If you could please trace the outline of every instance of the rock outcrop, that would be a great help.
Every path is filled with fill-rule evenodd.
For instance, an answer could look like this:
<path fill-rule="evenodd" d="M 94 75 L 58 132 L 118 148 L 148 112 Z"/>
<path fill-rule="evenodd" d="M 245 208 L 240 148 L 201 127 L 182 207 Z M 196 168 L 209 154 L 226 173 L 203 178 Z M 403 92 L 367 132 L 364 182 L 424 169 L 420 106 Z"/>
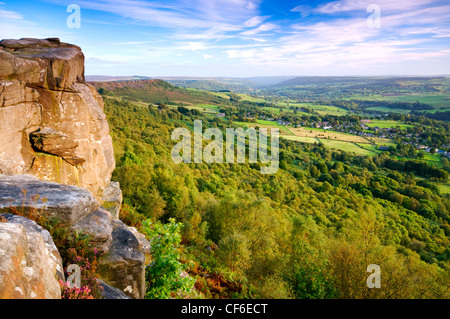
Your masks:
<path fill-rule="evenodd" d="M 149 251 L 148 243 L 143 236 L 118 220 L 122 201 L 122 194 L 119 184 L 110 181 L 115 165 L 113 148 L 108 125 L 103 109 L 103 100 L 94 87 L 84 81 L 84 56 L 79 47 L 61 42 L 55 38 L 45 39 L 0 40 L 0 215 L 0 298 L 61 298 L 61 291 L 57 281 L 64 278 L 61 259 L 49 233 L 27 218 L 10 214 L 26 211 L 45 215 L 56 219 L 71 232 L 82 232 L 91 236 L 90 244 L 100 252 L 99 264 L 100 280 L 106 298 L 143 298 L 145 291 L 145 254 Z"/>
<path fill-rule="evenodd" d="M 99 272 L 102 279 L 108 284 L 121 290 L 129 296 L 136 299 L 143 298 L 145 293 L 145 256 L 140 246 L 139 242 L 133 233 L 128 227 L 119 220 L 113 220 L 113 242 L 111 248 L 102 261 L 99 268 Z"/>
<path fill-rule="evenodd" d="M 32 174 L 44 180 L 86 188 L 93 193 L 95 198 L 100 199 L 109 182 L 115 166 L 113 149 L 107 121 L 103 111 L 103 101 L 93 86 L 84 82 L 84 56 L 79 47 L 61 42 L 57 39 L 21 39 L 0 41 L 0 135 L 2 139 L 0 146 L 0 174 Z"/>
<path fill-rule="evenodd" d="M 11 212 L 11 207 L 17 208 L 29 211 L 33 209 L 40 210 L 44 209 L 49 218 L 56 218 L 63 224 L 69 226 L 74 224 L 98 208 L 99 204 L 90 192 L 84 189 L 73 186 L 64 185 L 53 182 L 48 182 L 40 180 L 34 176 L 30 175 L 0 175 L 0 212 Z"/>
<path fill-rule="evenodd" d="M 43 181 L 32 175 L 0 175 L 0 213 L 11 213 L 14 209 L 27 212 L 32 210 L 58 220 L 61 224 L 72 232 L 82 232 L 91 236 L 90 245 L 100 253 L 99 268 L 100 278 L 107 284 L 120 290 L 129 297 L 139 299 L 144 297 L 145 291 L 145 248 L 141 245 L 143 235 L 137 233 L 135 229 L 129 228 L 118 219 L 114 219 L 110 213 L 100 205 L 90 192 L 85 189 L 73 186 L 64 185 L 53 182 Z M 0 238 L 0 248 L 2 245 L 2 238 Z"/>
<path fill-rule="evenodd" d="M 64 280 L 61 258 L 48 231 L 44 230 L 34 222 L 21 216 L 7 215 L 0 215 L 4 219 L 0 224 L 0 299 L 61 299 L 61 290 L 59 284 L 59 280 Z"/>
<path fill-rule="evenodd" d="M 111 213 L 114 219 L 119 219 L 119 214 L 122 204 L 123 197 L 122 192 L 120 188 L 120 184 L 117 182 L 111 182 L 104 190 L 103 195 L 101 199 L 101 205 Z"/>

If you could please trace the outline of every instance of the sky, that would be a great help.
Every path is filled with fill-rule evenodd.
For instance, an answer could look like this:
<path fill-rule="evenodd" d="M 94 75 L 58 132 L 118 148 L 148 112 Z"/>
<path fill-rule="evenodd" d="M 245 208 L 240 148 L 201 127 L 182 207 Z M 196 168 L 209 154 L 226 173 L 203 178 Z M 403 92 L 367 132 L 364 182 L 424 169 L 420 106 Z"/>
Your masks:
<path fill-rule="evenodd" d="M 39 1 L 19 0 L 14 1 L 0 0 L 0 39 L 16 39 L 24 37 L 44 38 L 57 37 L 63 41 L 81 46 L 86 58 L 86 75 L 130 76 L 135 75 L 154 77 L 163 76 L 224 77 L 277 76 L 394 75 L 433 75 L 450 74 L 450 2 L 446 0 L 338 0 L 334 1 L 264 0 L 161 0 L 154 1 L 134 0 L 43 0 Z M 80 11 L 72 10 L 71 4 L 77 5 Z"/>

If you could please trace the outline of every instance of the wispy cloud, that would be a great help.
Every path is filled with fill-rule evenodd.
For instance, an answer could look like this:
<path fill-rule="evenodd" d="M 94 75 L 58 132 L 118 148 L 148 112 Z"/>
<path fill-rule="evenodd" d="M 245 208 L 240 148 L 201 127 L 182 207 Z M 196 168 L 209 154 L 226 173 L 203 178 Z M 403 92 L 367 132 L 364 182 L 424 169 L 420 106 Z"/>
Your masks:
<path fill-rule="evenodd" d="M 213 65 L 223 72 L 234 70 L 241 72 L 265 72 L 269 74 L 326 72 L 335 73 L 369 70 L 410 70 L 412 62 L 419 70 L 439 66 L 450 74 L 449 55 L 450 19 L 450 5 L 447 0 L 343 0 L 308 2 L 303 1 L 293 2 L 290 7 L 272 0 L 170 0 L 76 0 L 82 11 L 82 28 L 78 30 L 61 29 L 55 30 L 53 25 L 41 21 L 55 21 L 51 15 L 40 17 L 37 22 L 14 6 L 10 6 L 0 3 L 0 37 L 51 36 L 63 37 L 65 41 L 76 36 L 83 46 L 87 59 L 87 68 L 99 68 L 113 72 L 119 69 L 136 74 L 145 70 L 151 73 L 155 69 L 176 72 L 183 66 L 190 66 L 183 70 L 197 72 L 202 66 L 205 73 Z M 367 25 L 367 18 L 371 13 L 365 9 L 374 2 L 381 8 L 381 28 L 370 29 Z M 47 5 L 59 6 L 62 12 L 74 0 L 38 0 Z"/>
<path fill-rule="evenodd" d="M 242 35 L 253 35 L 269 31 L 271 31 L 278 28 L 278 25 L 271 23 L 265 23 L 254 29 L 253 29 L 239 33 Z"/>

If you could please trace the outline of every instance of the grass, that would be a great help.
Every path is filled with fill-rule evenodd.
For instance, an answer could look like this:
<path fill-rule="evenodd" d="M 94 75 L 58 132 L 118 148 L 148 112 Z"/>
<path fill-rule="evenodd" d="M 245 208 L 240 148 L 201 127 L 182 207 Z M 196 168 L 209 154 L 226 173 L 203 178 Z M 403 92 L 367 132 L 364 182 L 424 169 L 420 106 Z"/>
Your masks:
<path fill-rule="evenodd" d="M 365 95 L 356 94 L 352 96 L 343 98 L 345 100 L 353 100 L 351 99 L 360 100 L 386 101 L 395 102 L 406 102 L 410 103 L 419 102 L 431 105 L 435 110 L 423 110 L 426 112 L 435 112 L 441 109 L 446 110 L 450 109 L 450 95 L 445 93 L 420 93 L 412 94 L 399 95 L 391 96 L 384 96 L 380 94 L 370 95 L 369 96 Z M 405 114 L 410 113 L 410 110 L 402 109 L 397 109 L 385 107 L 372 107 L 365 110 L 368 110 L 399 113 Z"/>
<path fill-rule="evenodd" d="M 349 112 L 347 110 L 337 107 L 333 106 L 323 105 L 311 105 L 311 108 L 315 111 L 321 115 L 325 115 L 327 114 L 340 116 L 341 115 L 345 115 Z"/>
<path fill-rule="evenodd" d="M 303 143 L 312 143 L 310 144 L 318 143 L 320 140 L 316 138 L 308 137 L 304 137 L 292 135 L 280 135 L 280 137 L 288 140 L 295 141 Z"/>
<path fill-rule="evenodd" d="M 285 108 L 268 107 L 263 107 L 263 109 L 273 113 L 275 114 L 279 114 L 281 112 L 291 112 L 292 114 L 292 110 Z"/>
<path fill-rule="evenodd" d="M 449 194 L 450 194 L 450 185 L 444 184 L 438 184 L 438 186 L 439 190 L 442 195 Z"/>
<path fill-rule="evenodd" d="M 385 146 L 389 147 L 391 146 L 396 147 L 396 143 L 394 142 L 390 139 L 374 137 L 367 137 L 368 140 L 379 146 Z"/>
<path fill-rule="evenodd" d="M 390 113 L 388 112 L 394 113 L 405 114 L 409 114 L 410 112 L 410 110 L 404 109 L 395 108 L 381 107 L 370 107 L 365 109 L 367 111 L 376 111 Z"/>
<path fill-rule="evenodd" d="M 263 120 L 257 120 L 257 124 L 253 123 L 247 123 L 251 125 L 248 126 L 257 126 L 270 128 L 272 127 L 277 128 L 282 132 L 285 134 L 290 135 L 292 134 L 292 132 L 284 126 L 277 123 L 278 122 Z"/>
<path fill-rule="evenodd" d="M 376 154 L 380 153 L 381 151 L 378 150 L 378 146 L 374 144 L 357 143 L 354 143 L 359 147 L 372 152 Z"/>
<path fill-rule="evenodd" d="M 417 160 L 424 161 L 431 165 L 434 165 L 440 168 L 444 167 L 443 166 L 440 155 L 436 154 L 432 154 L 426 153 L 424 158 L 423 159 L 404 157 L 397 157 L 398 160 Z"/>
<path fill-rule="evenodd" d="M 354 143 L 350 142 L 332 140 L 324 139 L 320 139 L 320 140 L 324 145 L 326 147 L 332 149 L 339 149 L 350 153 L 354 153 L 358 155 L 367 156 L 372 156 L 377 154 L 377 153 L 371 150 L 363 148 Z"/>
<path fill-rule="evenodd" d="M 361 136 L 344 133 L 327 130 L 312 128 L 300 127 L 302 128 L 291 128 L 290 131 L 297 136 L 306 137 L 311 137 L 323 139 L 327 139 L 346 142 L 357 143 L 371 143 L 367 139 Z"/>
<path fill-rule="evenodd" d="M 391 128 L 400 127 L 400 129 L 405 130 L 409 127 L 414 127 L 411 125 L 405 124 L 401 122 L 397 121 L 389 120 L 372 120 L 371 122 L 366 124 L 367 126 L 372 128 L 376 127 L 385 128 Z"/>
<path fill-rule="evenodd" d="M 387 96 L 383 97 L 384 100 L 393 101 L 408 102 L 413 103 L 417 101 L 423 103 L 432 105 L 436 109 L 443 107 L 450 110 L 450 95 L 441 93 L 427 94 L 423 94 L 402 95 L 400 96 Z"/>

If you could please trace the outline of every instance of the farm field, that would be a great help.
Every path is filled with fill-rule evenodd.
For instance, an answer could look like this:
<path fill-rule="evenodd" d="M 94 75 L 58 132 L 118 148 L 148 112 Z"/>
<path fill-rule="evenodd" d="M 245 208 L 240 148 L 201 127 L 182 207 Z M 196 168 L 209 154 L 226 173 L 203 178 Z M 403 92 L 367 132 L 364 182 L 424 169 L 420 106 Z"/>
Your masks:
<path fill-rule="evenodd" d="M 439 184 L 438 186 L 439 190 L 442 195 L 450 194 L 450 185 L 444 184 Z"/>
<path fill-rule="evenodd" d="M 310 137 L 304 137 L 292 135 L 280 135 L 280 137 L 288 140 L 295 141 L 303 143 L 310 143 L 312 144 L 320 142 L 320 140 L 316 138 Z"/>
<path fill-rule="evenodd" d="M 434 165 L 440 168 L 442 168 L 443 165 L 440 156 L 436 154 L 432 154 L 426 153 L 425 156 L 421 161 L 424 161 L 428 163 L 429 164 Z M 397 157 L 398 160 L 417 160 L 413 158 L 403 157 Z"/>
<path fill-rule="evenodd" d="M 391 139 L 375 137 L 367 137 L 368 140 L 379 146 L 385 146 L 389 147 L 391 146 L 395 147 L 396 145 L 396 143 L 391 140 Z"/>
<path fill-rule="evenodd" d="M 408 102 L 413 103 L 417 101 L 423 103 L 432 105 L 436 109 L 443 108 L 450 109 L 450 96 L 447 94 L 443 94 L 438 93 L 434 94 L 416 94 L 408 95 L 388 96 L 384 96 L 380 99 L 390 101 Z"/>
<path fill-rule="evenodd" d="M 350 153 L 354 153 L 358 155 L 366 156 L 370 156 L 378 154 L 376 153 L 378 152 L 372 150 L 361 147 L 359 145 L 355 143 L 336 140 L 320 139 L 320 140 L 325 146 L 326 147 L 332 149 L 337 149 L 345 151 Z M 371 144 L 366 144 L 369 145 Z"/>
<path fill-rule="evenodd" d="M 372 122 L 365 124 L 371 128 L 377 127 L 384 128 L 391 128 L 400 127 L 400 129 L 405 130 L 409 127 L 414 127 L 411 125 L 405 124 L 398 121 L 388 120 L 374 120 L 370 121 Z"/>
<path fill-rule="evenodd" d="M 310 137 L 291 135 L 281 135 L 280 137 L 288 140 L 295 141 L 303 143 L 308 143 L 312 144 L 322 142 L 326 148 L 343 150 L 344 151 L 354 153 L 358 155 L 364 156 L 368 155 L 371 156 L 381 152 L 376 150 L 376 145 L 371 144 L 347 142 L 327 139 Z"/>
<path fill-rule="evenodd" d="M 336 140 L 345 142 L 358 143 L 365 143 L 370 144 L 370 142 L 365 138 L 361 136 L 332 131 L 320 129 L 302 127 L 300 128 L 290 128 L 290 131 L 297 136 L 306 137 L 310 137 L 324 139 Z"/>
<path fill-rule="evenodd" d="M 349 112 L 346 110 L 335 106 L 323 105 L 311 105 L 311 108 L 315 111 L 321 115 L 323 115 L 327 114 L 339 116 L 345 115 Z"/>
<path fill-rule="evenodd" d="M 285 135 L 292 135 L 293 133 L 289 131 L 290 130 L 285 127 L 286 126 L 280 125 L 276 122 L 273 121 L 259 120 L 258 119 L 257 123 L 244 122 L 240 122 L 236 121 L 232 123 L 234 123 L 247 128 L 248 127 L 255 127 L 274 128 L 278 128 L 280 132 L 280 134 Z"/>

